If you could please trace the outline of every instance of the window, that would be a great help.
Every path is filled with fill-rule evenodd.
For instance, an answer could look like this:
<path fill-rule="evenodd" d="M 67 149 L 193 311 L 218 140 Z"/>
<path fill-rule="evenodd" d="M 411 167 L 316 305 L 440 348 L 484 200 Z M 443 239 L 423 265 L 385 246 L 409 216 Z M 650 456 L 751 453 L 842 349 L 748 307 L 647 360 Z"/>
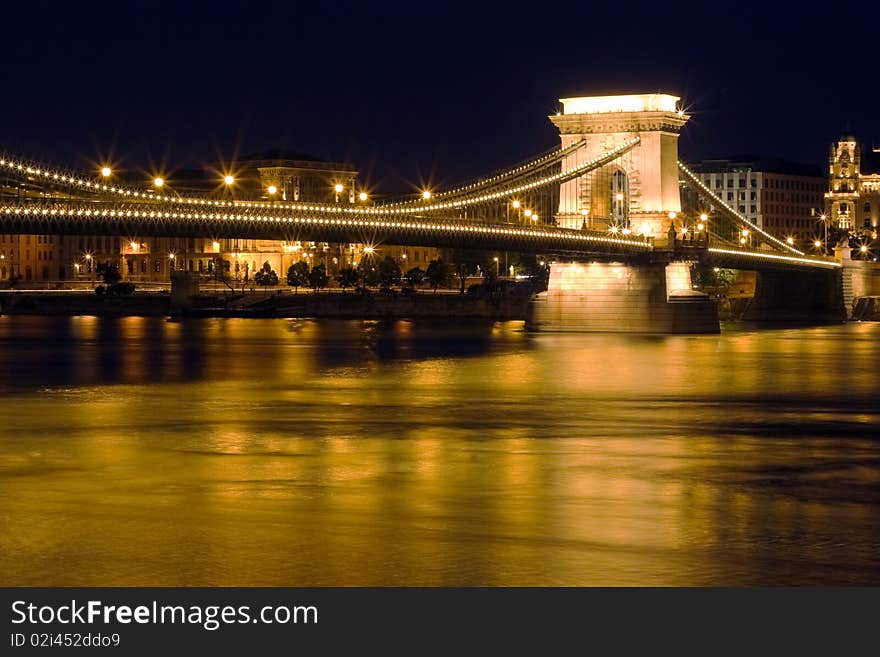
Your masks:
<path fill-rule="evenodd" d="M 757 208 L 754 204 L 750 206 L 750 211 L 753 215 L 754 214 L 757 212 Z"/>
<path fill-rule="evenodd" d="M 733 186 L 733 180 L 732 178 L 728 178 L 727 181 L 727 186 L 728 188 L 732 188 Z"/>
<path fill-rule="evenodd" d="M 731 192 L 727 192 L 727 199 L 728 201 L 732 201 L 733 199 L 733 193 Z"/>

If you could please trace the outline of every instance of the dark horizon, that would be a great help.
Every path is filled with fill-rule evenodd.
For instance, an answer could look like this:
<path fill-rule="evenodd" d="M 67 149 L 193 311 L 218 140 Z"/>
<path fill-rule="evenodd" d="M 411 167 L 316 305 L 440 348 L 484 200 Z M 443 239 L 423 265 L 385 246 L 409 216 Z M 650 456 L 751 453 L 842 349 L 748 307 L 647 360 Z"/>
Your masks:
<path fill-rule="evenodd" d="M 852 132 L 868 147 L 880 138 L 875 121 L 880 92 L 851 68 L 874 57 L 869 40 L 872 8 L 862 7 L 860 26 L 844 40 L 845 66 L 822 38 L 835 14 L 786 4 L 733 13 L 705 5 L 671 14 L 654 5 L 635 3 L 616 14 L 614 8 L 575 9 L 567 16 L 527 15 L 484 7 L 388 7 L 366 10 L 338 5 L 333 10 L 293 5 L 249 7 L 186 6 L 167 12 L 139 1 L 122 6 L 52 7 L 48 18 L 30 6 L 10 6 L 7 50 L 15 64 L 6 67 L 7 101 L 1 111 L 0 148 L 81 169 L 104 161 L 128 169 L 181 168 L 219 164 L 250 153 L 277 147 L 357 165 L 363 181 L 377 192 L 405 192 L 423 185 L 448 185 L 525 159 L 558 143 L 549 119 L 563 96 L 661 92 L 678 95 L 692 116 L 679 145 L 684 159 L 697 160 L 748 152 L 824 166 L 829 146 L 842 132 Z M 840 87 L 841 80 L 852 80 L 851 91 Z"/>

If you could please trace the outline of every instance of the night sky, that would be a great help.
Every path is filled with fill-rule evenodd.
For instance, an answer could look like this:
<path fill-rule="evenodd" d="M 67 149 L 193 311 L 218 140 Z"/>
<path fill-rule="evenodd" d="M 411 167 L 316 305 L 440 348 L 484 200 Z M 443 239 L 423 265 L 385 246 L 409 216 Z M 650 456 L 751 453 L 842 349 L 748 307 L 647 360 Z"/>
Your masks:
<path fill-rule="evenodd" d="M 682 154 L 690 159 L 745 153 L 779 156 L 796 161 L 824 163 L 829 143 L 846 129 L 880 146 L 878 3 L 855 3 L 839 10 L 800 3 L 708 2 L 689 8 L 683 3 L 530 3 L 531 12 L 507 5 L 420 3 L 401 4 L 264 2 L 195 4 L 123 2 L 108 4 L 15 2 L 3 6 L 4 101 L 0 107 L 0 149 L 81 167 L 105 158 L 128 170 L 208 164 L 267 148 L 283 148 L 356 164 L 374 189 L 397 192 L 425 183 L 448 184 L 518 162 L 557 143 L 555 130 L 546 117 L 564 96 L 661 91 L 678 95 L 694 116 L 681 139 Z M 555 15 L 557 6 L 566 6 L 570 15 Z"/>

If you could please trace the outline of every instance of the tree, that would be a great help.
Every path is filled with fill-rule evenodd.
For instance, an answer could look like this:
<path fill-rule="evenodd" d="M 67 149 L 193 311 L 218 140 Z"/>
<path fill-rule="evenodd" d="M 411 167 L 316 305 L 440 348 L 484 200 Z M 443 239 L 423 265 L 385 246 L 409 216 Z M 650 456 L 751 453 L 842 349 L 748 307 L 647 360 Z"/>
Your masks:
<path fill-rule="evenodd" d="M 278 285 L 278 277 L 275 271 L 271 267 L 270 263 L 266 260 L 260 270 L 255 274 L 254 279 L 257 284 L 265 287 Z"/>
<path fill-rule="evenodd" d="M 363 258 L 358 265 L 358 272 L 360 281 L 365 288 L 378 285 L 380 281 L 379 274 L 375 265 L 371 258 Z"/>
<path fill-rule="evenodd" d="M 415 290 L 419 287 L 424 284 L 426 277 L 426 272 L 422 270 L 418 267 L 414 267 L 407 271 L 404 277 L 407 285 L 410 289 Z"/>
<path fill-rule="evenodd" d="M 291 265 L 288 269 L 286 278 L 287 280 L 287 284 L 295 288 L 295 293 L 297 293 L 300 286 L 305 286 L 309 284 L 309 267 L 306 261 L 300 261 Z"/>
<path fill-rule="evenodd" d="M 428 283 L 433 289 L 435 294 L 439 286 L 447 286 L 450 282 L 452 278 L 452 273 L 449 264 L 441 258 L 441 259 L 432 260 L 429 264 L 426 271 L 425 276 Z"/>
<path fill-rule="evenodd" d="M 112 285 L 121 281 L 122 277 L 119 271 L 119 267 L 118 263 L 112 262 L 104 262 L 97 265 L 96 271 L 101 277 L 104 283 L 108 285 Z"/>
<path fill-rule="evenodd" d="M 388 255 L 378 264 L 378 272 L 379 282 L 381 289 L 386 290 L 400 283 L 401 277 L 401 269 L 395 260 Z"/>
<path fill-rule="evenodd" d="M 452 252 L 451 258 L 455 263 L 456 273 L 460 281 L 460 293 L 464 294 L 467 278 L 476 275 L 478 271 L 485 272 L 494 267 L 494 263 L 490 268 L 489 262 L 490 260 L 488 252 L 469 249 L 457 249 Z"/>
<path fill-rule="evenodd" d="M 339 271 L 335 278 L 344 292 L 349 287 L 357 287 L 359 280 L 359 271 L 351 267 L 346 267 Z"/>
<path fill-rule="evenodd" d="M 309 275 L 309 283 L 316 294 L 319 289 L 326 287 L 329 281 L 329 277 L 326 272 L 324 265 L 318 265 L 313 267 Z"/>
<path fill-rule="evenodd" d="M 232 291 L 234 292 L 234 288 L 232 284 L 231 267 L 230 261 L 226 260 L 219 256 L 215 256 L 213 260 L 213 276 L 215 281 L 221 282 Z"/>

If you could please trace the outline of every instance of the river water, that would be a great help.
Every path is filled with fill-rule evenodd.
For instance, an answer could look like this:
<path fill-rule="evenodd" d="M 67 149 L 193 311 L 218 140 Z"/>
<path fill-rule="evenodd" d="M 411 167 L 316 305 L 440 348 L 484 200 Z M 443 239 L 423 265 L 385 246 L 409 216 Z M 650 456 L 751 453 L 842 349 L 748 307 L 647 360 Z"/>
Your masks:
<path fill-rule="evenodd" d="M 346 321 L 210 319 L 175 322 L 157 318 L 21 317 L 0 317 L 0 579 L 2 585 L 614 585 L 880 584 L 880 323 L 765 331 L 726 325 L 721 336 L 529 335 L 516 323 L 476 326 Z"/>

